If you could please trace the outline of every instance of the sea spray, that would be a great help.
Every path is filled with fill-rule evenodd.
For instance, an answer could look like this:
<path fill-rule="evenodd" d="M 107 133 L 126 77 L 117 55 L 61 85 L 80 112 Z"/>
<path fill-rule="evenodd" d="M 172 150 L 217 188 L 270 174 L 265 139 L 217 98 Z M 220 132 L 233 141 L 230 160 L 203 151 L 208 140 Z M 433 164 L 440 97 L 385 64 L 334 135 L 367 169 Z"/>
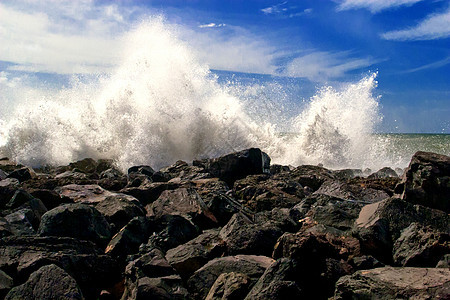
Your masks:
<path fill-rule="evenodd" d="M 34 166 L 46 164 L 61 165 L 86 157 L 101 158 L 112 158 L 122 170 L 137 164 L 148 164 L 157 169 L 180 159 L 188 161 L 201 158 L 212 157 L 254 146 L 261 148 L 271 156 L 273 162 L 293 165 L 322 163 L 326 166 L 335 168 L 383 166 L 378 155 L 379 148 L 371 139 L 371 134 L 378 119 L 377 99 L 371 95 L 376 85 L 375 73 L 338 91 L 330 87 L 323 87 L 311 100 L 309 105 L 300 115 L 293 117 L 286 112 L 296 111 L 295 107 L 285 107 L 279 111 L 279 121 L 265 118 L 264 114 L 275 106 L 268 106 L 263 97 L 248 102 L 248 95 L 258 95 L 258 89 L 263 88 L 255 85 L 240 89 L 242 93 L 231 92 L 230 86 L 220 84 L 205 64 L 199 63 L 192 50 L 183 42 L 159 19 L 140 25 L 125 40 L 129 48 L 116 71 L 112 74 L 87 83 L 75 80 L 69 88 L 42 93 L 35 99 L 28 93 L 27 99 L 17 100 L 14 109 L 2 114 L 1 153 L 19 162 Z M 276 132 L 277 128 L 281 128 L 284 133 Z M 278 99 L 270 99 L 272 105 Z"/>

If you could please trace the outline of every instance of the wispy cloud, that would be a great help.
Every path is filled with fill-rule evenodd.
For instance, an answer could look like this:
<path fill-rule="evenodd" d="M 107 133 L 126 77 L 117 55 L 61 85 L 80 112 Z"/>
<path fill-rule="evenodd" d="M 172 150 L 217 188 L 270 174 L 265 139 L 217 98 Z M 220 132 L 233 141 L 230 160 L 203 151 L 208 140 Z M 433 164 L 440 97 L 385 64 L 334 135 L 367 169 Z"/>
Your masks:
<path fill-rule="evenodd" d="M 353 9 L 357 9 L 364 8 L 370 10 L 372 13 L 376 13 L 386 9 L 407 5 L 411 5 L 424 0 L 334 0 L 339 3 L 338 8 L 340 11 Z"/>
<path fill-rule="evenodd" d="M 421 71 L 429 69 L 436 69 L 447 65 L 450 64 L 450 56 L 447 57 L 441 60 L 414 68 L 406 70 L 399 73 L 412 73 Z"/>
<path fill-rule="evenodd" d="M 380 36 L 387 40 L 396 40 L 400 41 L 413 40 L 432 40 L 437 39 L 446 38 L 450 37 L 450 7 L 446 12 L 440 13 L 432 14 L 428 16 L 422 21 L 420 23 L 413 27 L 401 30 L 390 31 L 385 33 Z"/>
<path fill-rule="evenodd" d="M 288 64 L 284 72 L 288 76 L 308 78 L 310 80 L 320 82 L 326 81 L 332 79 L 338 79 L 344 77 L 349 72 L 365 68 L 377 63 L 378 61 L 370 57 L 362 58 L 355 58 L 350 56 L 351 52 L 350 51 L 336 52 L 316 51 L 296 58 L 289 63 Z"/>
<path fill-rule="evenodd" d="M 289 10 L 284 6 L 289 2 L 285 1 L 280 3 L 279 3 L 275 5 L 271 6 L 261 9 L 261 11 L 265 14 L 275 14 L 283 12 Z"/>
<path fill-rule="evenodd" d="M 224 27 L 227 25 L 223 23 L 219 24 L 214 23 L 210 23 L 208 24 L 204 24 L 197 26 L 200 28 L 213 28 Z"/>

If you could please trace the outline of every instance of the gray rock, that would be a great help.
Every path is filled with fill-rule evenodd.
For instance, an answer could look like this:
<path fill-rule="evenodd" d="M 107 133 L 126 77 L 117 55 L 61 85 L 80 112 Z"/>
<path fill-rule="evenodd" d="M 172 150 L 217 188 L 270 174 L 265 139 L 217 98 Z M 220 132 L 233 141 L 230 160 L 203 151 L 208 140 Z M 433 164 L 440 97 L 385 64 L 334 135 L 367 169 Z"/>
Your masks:
<path fill-rule="evenodd" d="M 13 178 L 6 178 L 8 179 L 0 180 L 0 208 L 4 208 L 13 196 L 17 189 L 19 189 L 20 185 L 19 181 L 17 179 Z"/>
<path fill-rule="evenodd" d="M 408 202 L 438 209 L 450 213 L 450 156 L 418 151 L 412 158 L 410 163 L 403 176 L 402 181 L 396 191 L 401 194 L 401 198 Z"/>
<path fill-rule="evenodd" d="M 357 271 L 352 275 L 341 277 L 336 284 L 334 300 L 347 299 L 428 299 L 447 299 L 450 294 L 450 270 L 446 269 L 432 268 L 413 268 L 405 267 L 401 268 L 386 267 L 370 270 Z"/>
<path fill-rule="evenodd" d="M 368 176 L 368 178 L 385 178 L 394 177 L 398 177 L 397 172 L 394 170 L 388 167 L 385 167 Z"/>
<path fill-rule="evenodd" d="M 162 299 L 172 300 L 170 299 L 180 300 L 189 299 L 189 295 L 188 291 L 184 287 L 181 278 L 177 275 L 172 275 L 168 276 L 155 278 L 144 277 L 139 279 L 134 290 L 130 291 L 129 295 L 122 298 L 123 299 Z"/>
<path fill-rule="evenodd" d="M 189 291 L 191 292 L 194 297 L 201 298 L 205 298 L 214 283 L 220 275 L 220 274 L 225 273 L 235 272 L 244 274 L 250 278 L 252 286 L 272 263 L 274 260 L 268 257 L 263 256 L 245 255 L 239 255 L 235 256 L 230 256 L 214 259 L 210 261 L 191 276 L 187 282 Z"/>
<path fill-rule="evenodd" d="M 13 279 L 7 274 L 1 270 L 0 271 L 0 298 L 3 299 L 8 292 L 13 286 Z"/>
<path fill-rule="evenodd" d="M 241 273 L 232 272 L 228 273 L 222 273 L 217 279 L 214 283 L 205 299 L 206 300 L 222 300 L 243 299 L 248 292 L 248 286 L 250 285 L 250 281 L 249 277 Z"/>
<path fill-rule="evenodd" d="M 428 226 L 423 226 L 418 223 L 413 223 L 403 230 L 399 238 L 395 242 L 393 248 L 393 257 L 395 265 L 411 267 L 435 267 L 441 257 L 445 254 L 450 253 L 450 236 L 449 232 L 441 232 Z"/>
<path fill-rule="evenodd" d="M 43 215 L 39 227 L 38 233 L 42 236 L 49 236 L 72 237 L 92 241 L 100 245 L 106 245 L 111 237 L 110 227 L 105 218 L 101 215 L 99 211 L 92 207 L 82 204 L 65 204 L 49 211 Z"/>
<path fill-rule="evenodd" d="M 53 264 L 42 267 L 38 270 L 30 275 L 30 277 L 27 282 L 11 289 L 5 298 L 9 300 L 18 299 L 38 299 L 42 300 L 65 299 L 69 300 L 78 299 L 84 299 L 82 293 L 74 279 L 62 269 Z"/>
<path fill-rule="evenodd" d="M 66 197 L 70 198 L 73 202 L 77 203 L 92 204 L 98 203 L 104 200 L 110 196 L 114 194 L 110 192 L 97 185 L 84 185 L 70 184 L 64 186 L 58 187 L 54 190 L 62 197 Z"/>
<path fill-rule="evenodd" d="M 450 268 L 450 254 L 447 254 L 443 256 L 439 261 L 436 266 L 436 268 Z"/>

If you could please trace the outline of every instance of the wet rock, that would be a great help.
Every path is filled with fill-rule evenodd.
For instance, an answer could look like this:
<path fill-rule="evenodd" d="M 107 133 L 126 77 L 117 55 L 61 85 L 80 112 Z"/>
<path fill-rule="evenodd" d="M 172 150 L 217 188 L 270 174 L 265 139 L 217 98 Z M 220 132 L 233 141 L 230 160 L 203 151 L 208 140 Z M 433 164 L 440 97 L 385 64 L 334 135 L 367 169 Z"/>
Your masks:
<path fill-rule="evenodd" d="M 184 244 L 178 246 L 167 251 L 166 258 L 168 261 L 177 271 L 183 278 L 187 278 L 213 258 L 223 256 L 226 249 L 225 244 L 219 236 L 219 231 L 214 229 L 206 231 L 197 237 Z"/>
<path fill-rule="evenodd" d="M 238 213 L 232 217 L 226 226 L 224 226 L 220 232 L 221 239 L 225 242 L 228 255 L 245 254 L 249 254 L 270 256 L 273 250 L 273 247 L 277 241 L 277 240 L 283 233 L 279 227 L 272 222 L 256 223 L 245 216 Z"/>
<path fill-rule="evenodd" d="M 6 222 L 3 226 L 4 229 L 3 236 L 14 235 L 20 236 L 25 235 L 36 235 L 36 228 L 32 225 L 37 223 L 39 226 L 39 221 L 36 217 L 34 213 L 31 209 L 20 209 L 4 217 L 4 221 Z"/>
<path fill-rule="evenodd" d="M 146 207 L 147 211 L 150 216 L 155 216 L 155 218 L 159 218 L 165 215 L 171 215 L 176 214 L 188 217 L 197 225 L 203 228 L 214 227 L 218 224 L 217 220 L 213 214 L 209 210 L 205 203 L 195 190 L 191 188 L 180 188 L 175 190 L 167 190 L 162 192 L 159 198 L 150 205 Z"/>
<path fill-rule="evenodd" d="M 120 280 L 120 271 L 115 260 L 106 255 L 91 242 L 71 238 L 51 237 L 39 237 L 26 236 L 22 237 L 7 237 L 0 240 L 0 269 L 6 272 L 13 278 L 15 283 L 18 284 L 25 282 L 32 272 L 36 271 L 41 267 L 50 264 L 56 264 L 74 277 L 84 294 L 87 299 L 92 299 L 97 297 L 101 289 L 107 288 L 112 284 Z"/>
<path fill-rule="evenodd" d="M 217 279 L 214 283 L 205 299 L 205 300 L 234 299 L 243 299 L 248 292 L 248 287 L 250 283 L 249 277 L 241 273 L 231 272 L 229 273 L 222 273 Z"/>
<path fill-rule="evenodd" d="M 53 264 L 43 267 L 31 274 L 27 282 L 10 290 L 5 299 L 40 299 L 44 300 L 46 299 L 50 300 L 55 299 L 84 299 L 82 293 L 74 279 L 61 268 Z"/>
<path fill-rule="evenodd" d="M 0 169 L 0 180 L 3 180 L 7 178 L 8 175 L 9 174 L 4 171 Z"/>
<path fill-rule="evenodd" d="M 18 180 L 20 181 L 18 182 L 23 182 L 33 178 L 36 177 L 36 174 L 32 168 L 28 167 L 22 167 L 24 168 L 17 169 L 11 172 L 7 177 L 8 178 L 14 178 Z"/>
<path fill-rule="evenodd" d="M 62 197 L 57 193 L 53 190 L 43 189 L 32 189 L 27 191 L 34 197 L 40 199 L 45 206 L 48 210 L 52 209 L 62 204 L 69 203 L 73 203 L 73 202 L 70 198 L 66 197 Z"/>
<path fill-rule="evenodd" d="M 7 274 L 1 270 L 0 271 L 0 298 L 3 299 L 8 292 L 13 286 L 13 279 Z"/>
<path fill-rule="evenodd" d="M 336 179 L 343 181 L 357 177 L 363 177 L 364 175 L 363 171 L 360 169 L 341 169 L 343 170 L 339 170 L 333 171 L 333 174 Z"/>
<path fill-rule="evenodd" d="M 405 201 L 395 198 L 391 198 L 383 201 L 367 205 L 363 207 L 358 218 L 355 222 L 355 229 L 354 234 L 360 241 L 364 253 L 372 255 L 381 261 L 387 263 L 392 262 L 392 249 L 394 241 L 399 238 L 402 230 L 409 226 L 412 222 L 417 222 L 423 225 L 431 227 L 444 232 L 448 230 L 449 222 L 449 216 L 445 213 L 441 211 L 418 205 L 414 205 Z"/>
<path fill-rule="evenodd" d="M 288 172 L 283 172 L 272 177 L 276 180 L 293 180 L 297 182 L 301 185 L 305 187 L 310 187 L 315 192 L 325 181 L 330 180 L 334 180 L 335 178 L 332 171 L 319 166 L 306 165 L 302 165 Z"/>
<path fill-rule="evenodd" d="M 270 174 L 274 175 L 282 172 L 286 172 L 290 171 L 290 167 L 288 166 L 281 165 L 277 164 L 273 164 L 271 165 L 270 166 Z"/>
<path fill-rule="evenodd" d="M 8 178 L 4 180 L 0 180 L 0 208 L 4 208 L 6 205 L 10 200 L 14 194 L 17 189 L 19 189 L 20 185 L 18 180 L 14 178 Z"/>
<path fill-rule="evenodd" d="M 95 207 L 106 219 L 108 222 L 113 224 L 116 231 L 120 229 L 128 223 L 132 218 L 140 216 L 145 216 L 146 213 L 140 202 L 135 198 L 129 195 L 123 194 L 118 194 L 109 196 L 102 201 L 98 203 Z"/>
<path fill-rule="evenodd" d="M 134 173 L 141 174 L 148 176 L 150 179 L 155 172 L 150 166 L 145 165 L 141 165 L 139 166 L 134 166 L 129 168 L 127 172 L 129 176 Z"/>
<path fill-rule="evenodd" d="M 302 297 L 302 293 L 296 282 L 298 269 L 296 268 L 295 261 L 290 259 L 282 258 L 274 262 L 264 273 L 259 279 L 245 298 L 246 300 L 257 299 L 299 299 Z"/>
<path fill-rule="evenodd" d="M 364 181 L 361 182 L 357 181 L 344 182 L 336 181 L 328 181 L 323 184 L 315 193 L 328 195 L 330 196 L 348 200 L 357 200 L 371 202 L 377 202 L 388 198 L 391 196 L 383 190 L 377 189 L 372 188 L 367 186 Z"/>
<path fill-rule="evenodd" d="M 235 182 L 233 191 L 236 198 L 242 200 L 247 208 L 257 211 L 271 210 L 276 207 L 281 208 L 290 208 L 299 202 L 304 196 L 303 186 L 297 182 L 292 180 L 277 180 L 265 175 L 253 175 L 237 181 Z"/>
<path fill-rule="evenodd" d="M 249 277 L 251 281 L 250 286 L 251 287 L 271 264 L 274 260 L 268 257 L 263 256 L 245 255 L 239 255 L 235 256 L 230 256 L 214 259 L 210 261 L 191 276 L 188 281 L 188 289 L 195 298 L 205 298 L 216 280 L 223 273 L 235 272 L 244 274 Z"/>
<path fill-rule="evenodd" d="M 119 191 L 122 193 L 130 195 L 136 198 L 144 205 L 148 205 L 158 199 L 162 192 L 166 190 L 172 190 L 176 189 L 180 187 L 180 185 L 175 183 L 159 182 L 152 183 L 148 181 L 138 186 L 127 187 Z"/>
<path fill-rule="evenodd" d="M 119 232 L 113 236 L 106 248 L 105 253 L 110 254 L 111 256 L 119 258 L 119 260 L 124 260 L 126 256 L 132 254 L 137 253 L 141 244 L 147 242 L 148 238 L 151 233 L 151 226 L 149 221 L 144 217 L 135 217 L 125 226 L 119 230 Z"/>
<path fill-rule="evenodd" d="M 450 254 L 447 254 L 443 256 L 439 261 L 436 266 L 436 268 L 450 268 Z"/>
<path fill-rule="evenodd" d="M 441 232 L 428 226 L 423 226 L 417 223 L 413 223 L 403 230 L 399 238 L 395 242 L 393 248 L 393 258 L 396 265 L 412 267 L 435 267 L 441 257 L 445 254 L 450 253 L 450 229 L 446 232 Z"/>
<path fill-rule="evenodd" d="M 447 299 L 450 292 L 450 270 L 446 269 L 432 268 L 407 268 L 409 267 L 399 268 L 386 267 L 370 270 L 357 271 L 352 275 L 340 278 L 336 284 L 336 289 L 334 299 L 411 299 Z"/>
<path fill-rule="evenodd" d="M 42 236 L 51 236 L 70 237 L 92 241 L 100 245 L 105 245 L 111 237 L 110 226 L 97 209 L 83 204 L 65 204 L 49 211 L 43 215 L 41 221 L 38 232 Z"/>
<path fill-rule="evenodd" d="M 68 167 L 70 171 L 71 170 L 76 169 L 84 173 L 95 173 L 97 169 L 98 164 L 94 159 L 90 158 L 86 158 L 76 162 L 70 163 Z"/>
<path fill-rule="evenodd" d="M 181 278 L 177 275 L 171 275 L 169 276 L 154 278 L 145 277 L 141 278 L 137 281 L 135 289 L 131 291 L 129 296 L 124 299 L 174 299 L 176 300 L 181 299 L 189 299 L 189 294 L 183 286 Z"/>
<path fill-rule="evenodd" d="M 394 170 L 388 167 L 385 167 L 368 176 L 369 179 L 381 178 L 385 178 L 394 177 L 394 178 L 398 177 L 397 172 Z"/>
<path fill-rule="evenodd" d="M 270 157 L 259 149 L 257 148 L 252 148 L 229 154 L 218 158 L 210 159 L 206 165 L 206 169 L 213 177 L 217 177 L 224 181 L 231 186 L 234 181 L 246 177 L 247 175 L 269 173 L 270 171 Z"/>
<path fill-rule="evenodd" d="M 419 151 L 415 153 L 407 169 L 406 169 L 397 192 L 401 194 L 401 198 L 408 202 L 438 209 L 450 213 L 450 157 L 448 156 L 432 153 Z"/>
<path fill-rule="evenodd" d="M 372 269 L 382 267 L 386 266 L 385 265 L 372 256 L 368 255 L 362 255 L 364 256 L 353 257 L 350 261 L 350 263 L 355 270 L 359 270 Z"/>
<path fill-rule="evenodd" d="M 190 221 L 183 217 L 178 215 L 164 215 L 160 218 L 154 222 L 154 233 L 150 237 L 147 243 L 153 247 L 157 247 L 165 252 L 169 249 L 174 248 L 191 240 L 198 236 L 200 232 L 199 228 Z"/>
<path fill-rule="evenodd" d="M 24 167 L 25 166 L 16 163 L 10 160 L 6 157 L 2 157 L 4 158 L 0 158 L 0 169 L 5 172 L 8 173 L 10 173 L 17 169 Z"/>
<path fill-rule="evenodd" d="M 55 191 L 62 197 L 67 197 L 76 203 L 93 204 L 100 202 L 104 200 L 113 194 L 97 185 L 83 185 L 71 184 L 56 188 Z"/>

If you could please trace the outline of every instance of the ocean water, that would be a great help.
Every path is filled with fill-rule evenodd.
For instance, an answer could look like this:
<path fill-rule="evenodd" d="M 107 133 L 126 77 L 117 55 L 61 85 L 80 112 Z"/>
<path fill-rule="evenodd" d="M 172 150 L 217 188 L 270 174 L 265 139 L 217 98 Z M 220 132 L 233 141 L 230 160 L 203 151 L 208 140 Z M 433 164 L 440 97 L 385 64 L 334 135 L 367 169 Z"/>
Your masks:
<path fill-rule="evenodd" d="M 302 164 L 321 164 L 330 168 L 370 168 L 375 170 L 385 166 L 405 168 L 413 153 L 418 150 L 431 151 L 449 155 L 449 135 L 405 135 L 375 134 L 382 117 L 379 111 L 379 97 L 375 95 L 377 73 L 366 74 L 359 81 L 338 86 L 319 86 L 307 100 L 296 96 L 303 86 L 299 82 L 289 83 L 278 80 L 257 80 L 258 75 L 246 74 L 237 76 L 210 70 L 207 65 L 200 63 L 187 43 L 182 41 L 161 21 L 155 20 L 143 24 L 130 33 L 127 40 L 128 50 L 124 52 L 118 67 L 113 73 L 94 76 L 73 76 L 67 85 L 57 86 L 43 82 L 38 85 L 30 86 L 18 81 L 9 86 L 2 85 L 0 117 L 0 154 L 27 165 L 38 166 L 47 164 L 62 165 L 85 157 L 114 159 L 118 167 L 124 170 L 133 165 L 147 164 L 157 169 L 181 159 L 189 162 L 195 159 L 214 157 L 250 147 L 259 147 L 271 156 L 272 162 L 296 166 Z"/>

